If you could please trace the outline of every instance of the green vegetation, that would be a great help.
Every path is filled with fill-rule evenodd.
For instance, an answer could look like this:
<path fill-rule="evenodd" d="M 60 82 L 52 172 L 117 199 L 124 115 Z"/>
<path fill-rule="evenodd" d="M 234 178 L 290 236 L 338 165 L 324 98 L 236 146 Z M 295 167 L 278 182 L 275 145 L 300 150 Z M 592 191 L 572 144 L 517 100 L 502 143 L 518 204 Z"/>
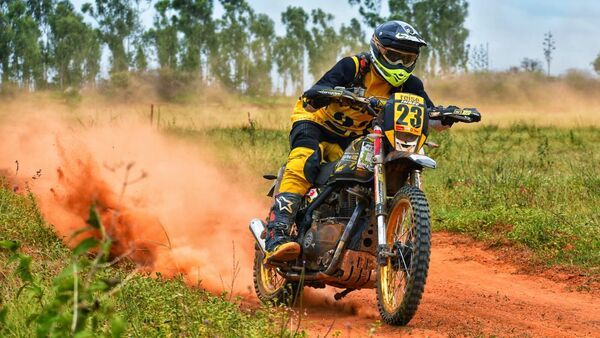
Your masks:
<path fill-rule="evenodd" d="M 501 129 L 493 126 L 433 135 L 431 139 L 440 143 L 440 148 L 432 150 L 430 154 L 438 163 L 439 169 L 426 173 L 425 189 L 430 199 L 434 228 L 467 233 L 476 238 L 497 241 L 497 244 L 520 243 L 532 249 L 540 259 L 551 263 L 571 264 L 596 269 L 600 268 L 600 170 L 598 166 L 600 149 L 600 130 L 596 128 L 564 129 L 552 128 L 540 128 L 530 125 L 516 124 L 509 128 Z"/>
<path fill-rule="evenodd" d="M 8 92 L 15 87 L 29 90 L 48 88 L 75 90 L 84 86 L 100 84 L 102 51 L 109 51 L 109 79 L 120 83 L 125 73 L 151 76 L 168 86 L 174 85 L 181 91 L 193 84 L 207 85 L 217 83 L 230 90 L 249 95 L 301 92 L 305 86 L 304 75 L 306 66 L 314 78 L 318 78 L 340 58 L 368 49 L 365 31 L 357 18 L 342 18 L 345 23 L 335 28 L 333 15 L 318 9 L 308 12 L 301 6 L 288 6 L 281 14 L 280 20 L 285 29 L 285 34 L 276 35 L 275 21 L 266 14 L 256 12 L 248 0 L 89 0 L 78 9 L 70 0 L 13 0 L 0 2 L 0 90 Z M 350 0 L 345 6 L 360 5 L 360 12 L 370 29 L 387 19 L 411 20 L 433 47 L 424 51 L 419 71 L 453 71 L 465 68 L 467 56 L 465 42 L 469 32 L 463 27 L 467 12 L 466 0 L 423 0 L 412 2 L 389 0 L 390 17 L 380 17 L 380 2 Z M 148 6 L 153 7 L 154 20 L 150 28 L 140 22 Z M 149 69 L 150 60 L 158 60 L 157 69 Z M 172 93 L 164 90 L 165 99 L 172 99 Z M 220 17 L 215 14 L 217 6 L 223 11 Z M 278 75 L 273 77 L 275 67 Z"/>
<path fill-rule="evenodd" d="M 215 296 L 196 288 L 189 288 L 181 278 L 166 280 L 159 276 L 155 278 L 136 272 L 126 263 L 119 263 L 119 267 L 106 262 L 110 241 L 106 238 L 100 242 L 89 238 L 72 251 L 67 249 L 43 221 L 31 196 L 20 196 L 5 188 L 0 188 L 0 302 L 0 337 L 49 336 L 66 336 L 74 334 L 79 337 L 102 336 L 169 336 L 270 337 L 291 336 L 285 329 L 287 322 L 287 312 L 274 308 L 251 311 L 241 310 L 236 300 L 232 303 L 227 295 Z M 89 223 L 94 231 L 101 231 L 101 226 L 92 208 Z M 89 258 L 84 252 L 93 247 L 98 249 Z M 73 321 L 74 309 L 77 309 L 77 318 Z"/>
<path fill-rule="evenodd" d="M 430 150 L 428 154 L 438 162 L 438 169 L 425 171 L 424 188 L 431 205 L 434 229 L 464 233 L 497 245 L 520 245 L 531 249 L 539 260 L 552 264 L 564 264 L 596 269 L 600 268 L 600 170 L 598 166 L 600 149 L 600 129 L 594 128 L 565 129 L 516 124 L 509 128 L 488 126 L 454 130 L 430 135 L 431 140 L 440 144 L 440 148 Z M 196 132 L 179 130 L 178 134 L 190 137 L 207 137 L 221 148 L 220 161 L 236 171 L 249 169 L 257 176 L 267 173 L 274 173 L 288 155 L 288 131 L 249 128 L 237 129 L 230 128 Z"/>
<path fill-rule="evenodd" d="M 592 65 L 596 73 L 600 75 L 600 53 L 599 53 L 593 62 Z"/>

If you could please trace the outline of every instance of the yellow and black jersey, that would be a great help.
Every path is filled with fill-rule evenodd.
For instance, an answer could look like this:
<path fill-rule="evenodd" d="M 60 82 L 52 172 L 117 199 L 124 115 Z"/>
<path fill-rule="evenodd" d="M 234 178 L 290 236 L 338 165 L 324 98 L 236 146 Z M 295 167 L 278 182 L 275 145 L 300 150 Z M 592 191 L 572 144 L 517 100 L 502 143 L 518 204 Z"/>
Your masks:
<path fill-rule="evenodd" d="M 297 101 L 291 118 L 293 123 L 300 121 L 312 121 L 322 126 L 336 134 L 345 137 L 355 137 L 371 132 L 371 125 L 372 117 L 366 113 L 350 106 L 341 106 L 336 102 L 330 103 L 328 99 L 319 98 L 314 95 L 316 91 L 325 87 L 330 88 L 341 86 L 349 88 L 355 86 L 360 69 L 360 63 L 359 56 L 344 57 L 332 68 L 310 89 L 302 95 L 312 101 L 313 108 L 319 108 L 314 114 L 305 110 L 301 98 Z M 424 98 L 428 107 L 434 106 L 424 89 L 422 81 L 412 74 L 401 87 L 393 87 L 379 75 L 372 65 L 368 65 L 368 71 L 362 77 L 362 86 L 365 90 L 364 96 L 369 97 L 373 96 L 387 99 L 393 92 L 405 92 L 418 95 Z"/>

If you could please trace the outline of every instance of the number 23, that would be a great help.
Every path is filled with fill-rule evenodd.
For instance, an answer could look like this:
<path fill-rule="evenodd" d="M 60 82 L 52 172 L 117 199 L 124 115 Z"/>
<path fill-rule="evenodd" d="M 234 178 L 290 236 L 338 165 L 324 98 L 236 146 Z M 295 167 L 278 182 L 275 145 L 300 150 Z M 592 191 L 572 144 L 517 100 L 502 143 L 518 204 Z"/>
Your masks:
<path fill-rule="evenodd" d="M 424 109 L 419 106 L 409 106 L 405 104 L 400 104 L 397 108 L 401 113 L 396 123 L 397 124 L 405 126 L 409 123 L 412 128 L 420 128 L 422 124 L 422 120 Z M 409 112 L 413 114 L 408 120 L 407 124 L 407 116 Z"/>

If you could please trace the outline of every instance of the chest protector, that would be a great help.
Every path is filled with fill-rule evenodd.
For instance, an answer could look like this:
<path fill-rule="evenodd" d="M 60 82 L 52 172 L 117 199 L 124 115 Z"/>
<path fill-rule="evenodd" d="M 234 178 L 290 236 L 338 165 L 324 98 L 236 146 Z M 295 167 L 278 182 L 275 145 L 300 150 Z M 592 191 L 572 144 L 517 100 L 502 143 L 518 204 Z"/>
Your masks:
<path fill-rule="evenodd" d="M 334 133 L 341 136 L 354 138 L 372 132 L 371 127 L 372 117 L 358 107 L 348 106 L 341 106 L 336 102 L 330 104 L 312 113 L 305 110 L 302 105 L 302 101 L 298 99 L 292 115 L 292 122 L 307 120 L 315 122 L 323 126 Z M 392 88 L 392 86 L 373 71 L 369 53 L 363 52 L 352 57 L 356 67 L 353 81 L 345 85 L 345 87 L 352 90 L 358 95 L 368 97 L 373 96 L 387 99 Z"/>

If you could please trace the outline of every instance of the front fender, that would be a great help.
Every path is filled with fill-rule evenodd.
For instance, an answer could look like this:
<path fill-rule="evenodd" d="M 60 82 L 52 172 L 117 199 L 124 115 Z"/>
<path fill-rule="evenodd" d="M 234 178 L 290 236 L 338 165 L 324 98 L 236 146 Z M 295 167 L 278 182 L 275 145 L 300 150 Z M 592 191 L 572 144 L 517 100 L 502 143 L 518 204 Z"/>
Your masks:
<path fill-rule="evenodd" d="M 436 168 L 436 162 L 428 156 L 404 151 L 392 151 L 385 157 L 384 163 L 387 163 L 402 160 L 407 160 L 415 164 L 422 169 L 424 167 L 434 169 Z"/>

